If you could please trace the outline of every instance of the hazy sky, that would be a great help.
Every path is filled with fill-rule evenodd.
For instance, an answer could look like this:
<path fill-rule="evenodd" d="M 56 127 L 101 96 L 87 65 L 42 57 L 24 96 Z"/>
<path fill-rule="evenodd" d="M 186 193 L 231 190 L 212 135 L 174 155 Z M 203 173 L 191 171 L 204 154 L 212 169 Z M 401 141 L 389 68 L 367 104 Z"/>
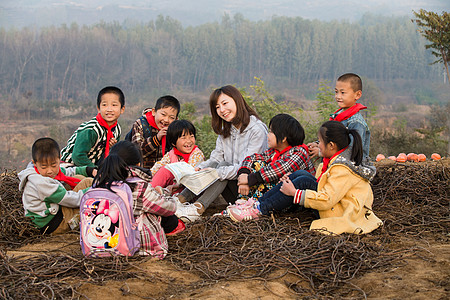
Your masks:
<path fill-rule="evenodd" d="M 412 10 L 416 11 L 421 8 L 439 13 L 450 10 L 450 0 L 310 0 L 0 0 L 0 26 L 7 27 L 11 26 L 20 27 L 26 25 L 53 25 L 76 22 L 80 24 L 89 24 L 96 23 L 102 20 L 106 21 L 132 19 L 140 21 L 149 21 L 160 15 L 168 15 L 180 21 L 185 25 L 196 25 L 209 22 L 219 21 L 225 13 L 232 15 L 240 12 L 244 17 L 253 21 L 270 19 L 273 15 L 294 17 L 298 16 L 308 19 L 317 19 L 326 21 L 337 20 L 358 21 L 364 13 L 388 16 L 407 16 L 412 17 Z"/>

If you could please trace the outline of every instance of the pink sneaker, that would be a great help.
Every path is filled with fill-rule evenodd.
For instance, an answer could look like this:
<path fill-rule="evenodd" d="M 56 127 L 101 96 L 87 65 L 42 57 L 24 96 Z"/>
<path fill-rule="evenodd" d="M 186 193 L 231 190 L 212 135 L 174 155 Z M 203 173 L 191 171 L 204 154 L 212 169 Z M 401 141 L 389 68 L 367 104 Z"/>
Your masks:
<path fill-rule="evenodd" d="M 252 197 L 247 200 L 243 199 L 237 199 L 233 205 L 229 205 L 229 207 L 248 207 L 253 206 L 253 204 L 257 201 Z"/>
<path fill-rule="evenodd" d="M 254 219 L 258 219 L 261 214 L 261 212 L 255 207 L 257 206 L 253 204 L 257 201 L 253 200 L 253 202 L 251 206 L 243 205 L 239 206 L 229 207 L 227 209 L 228 214 L 232 220 L 237 222 L 244 221 L 248 221 Z"/>

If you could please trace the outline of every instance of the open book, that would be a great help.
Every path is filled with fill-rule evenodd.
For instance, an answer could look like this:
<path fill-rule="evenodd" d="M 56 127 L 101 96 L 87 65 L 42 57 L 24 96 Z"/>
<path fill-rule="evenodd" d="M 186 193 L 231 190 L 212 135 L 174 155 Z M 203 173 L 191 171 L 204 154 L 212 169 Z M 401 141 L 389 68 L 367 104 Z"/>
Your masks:
<path fill-rule="evenodd" d="M 183 185 L 190 190 L 196 195 L 198 195 L 202 192 L 218 179 L 218 175 L 216 169 L 209 168 L 195 171 L 194 167 L 183 161 L 179 162 L 168 164 L 164 167 L 168 170 L 175 176 L 174 180 L 178 183 Z"/>

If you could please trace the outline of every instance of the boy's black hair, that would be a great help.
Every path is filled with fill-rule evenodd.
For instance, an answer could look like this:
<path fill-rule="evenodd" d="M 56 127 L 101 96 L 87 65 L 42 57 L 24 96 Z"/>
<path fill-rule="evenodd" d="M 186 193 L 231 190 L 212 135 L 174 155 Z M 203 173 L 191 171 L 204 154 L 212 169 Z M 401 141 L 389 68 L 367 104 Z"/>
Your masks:
<path fill-rule="evenodd" d="M 155 106 L 155 111 L 157 111 L 162 108 L 171 107 L 177 110 L 177 118 L 181 108 L 180 103 L 175 97 L 168 95 L 164 96 L 163 96 L 158 99 L 157 100 Z"/>
<path fill-rule="evenodd" d="M 183 134 L 185 132 L 189 134 L 193 134 L 195 138 L 196 136 L 196 131 L 195 127 L 190 121 L 186 120 L 174 120 L 168 127 L 166 135 L 166 152 L 175 147 L 177 141 Z"/>
<path fill-rule="evenodd" d="M 363 155 L 362 140 L 359 134 L 356 130 L 352 129 L 347 129 L 347 127 L 340 122 L 336 121 L 328 121 L 323 123 L 319 130 L 319 134 L 326 145 L 330 142 L 334 142 L 337 146 L 338 150 L 343 149 L 349 145 L 351 141 L 350 134 L 353 136 L 353 142 L 352 147 L 351 160 L 355 162 L 356 165 L 360 165 L 362 161 Z"/>
<path fill-rule="evenodd" d="M 271 119 L 269 125 L 270 130 L 274 133 L 277 143 L 281 143 L 285 137 L 290 146 L 295 146 L 303 144 L 305 137 L 305 133 L 303 128 L 299 122 L 293 117 L 287 114 L 278 114 Z"/>
<path fill-rule="evenodd" d="M 45 138 L 40 138 L 35 141 L 32 146 L 32 158 L 34 162 L 46 162 L 60 157 L 60 148 L 57 142 L 53 139 L 48 137 L 43 137 Z"/>
<path fill-rule="evenodd" d="M 119 98 L 120 104 L 121 102 L 121 107 L 124 107 L 125 105 L 125 98 L 124 94 L 121 90 L 120 88 L 113 86 L 106 86 L 108 87 L 104 87 L 98 94 L 97 99 L 97 108 L 99 108 L 100 107 L 101 99 L 104 94 L 111 93 L 116 94 Z"/>
<path fill-rule="evenodd" d="M 345 82 L 349 82 L 354 92 L 356 92 L 359 90 L 363 91 L 362 90 L 362 82 L 361 78 L 357 74 L 351 73 L 347 73 L 342 75 L 336 80 L 338 81 Z"/>
<path fill-rule="evenodd" d="M 108 156 L 103 160 L 98 169 L 97 175 L 94 180 L 93 186 L 105 188 L 111 190 L 111 186 L 114 181 L 125 181 L 128 177 L 128 166 L 135 166 L 142 162 L 142 156 L 140 150 L 134 144 L 129 141 L 120 141 L 113 146 Z"/>

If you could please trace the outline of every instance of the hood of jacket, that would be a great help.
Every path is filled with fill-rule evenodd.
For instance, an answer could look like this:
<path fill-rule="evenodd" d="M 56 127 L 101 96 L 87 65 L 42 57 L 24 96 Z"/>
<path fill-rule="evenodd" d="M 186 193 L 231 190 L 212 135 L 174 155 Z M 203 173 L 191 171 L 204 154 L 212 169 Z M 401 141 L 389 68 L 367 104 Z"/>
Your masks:
<path fill-rule="evenodd" d="M 27 168 L 18 173 L 18 177 L 20 181 L 19 186 L 19 190 L 22 192 L 28 180 L 28 177 L 31 175 L 37 175 L 37 173 L 32 165 L 28 165 Z"/>
<path fill-rule="evenodd" d="M 350 160 L 352 149 L 351 145 L 347 149 L 331 161 L 330 167 L 335 164 L 339 164 L 347 166 L 353 173 L 369 181 L 373 179 L 376 173 L 376 167 L 369 162 L 365 162 L 363 161 L 360 165 L 356 165 L 354 162 Z"/>

